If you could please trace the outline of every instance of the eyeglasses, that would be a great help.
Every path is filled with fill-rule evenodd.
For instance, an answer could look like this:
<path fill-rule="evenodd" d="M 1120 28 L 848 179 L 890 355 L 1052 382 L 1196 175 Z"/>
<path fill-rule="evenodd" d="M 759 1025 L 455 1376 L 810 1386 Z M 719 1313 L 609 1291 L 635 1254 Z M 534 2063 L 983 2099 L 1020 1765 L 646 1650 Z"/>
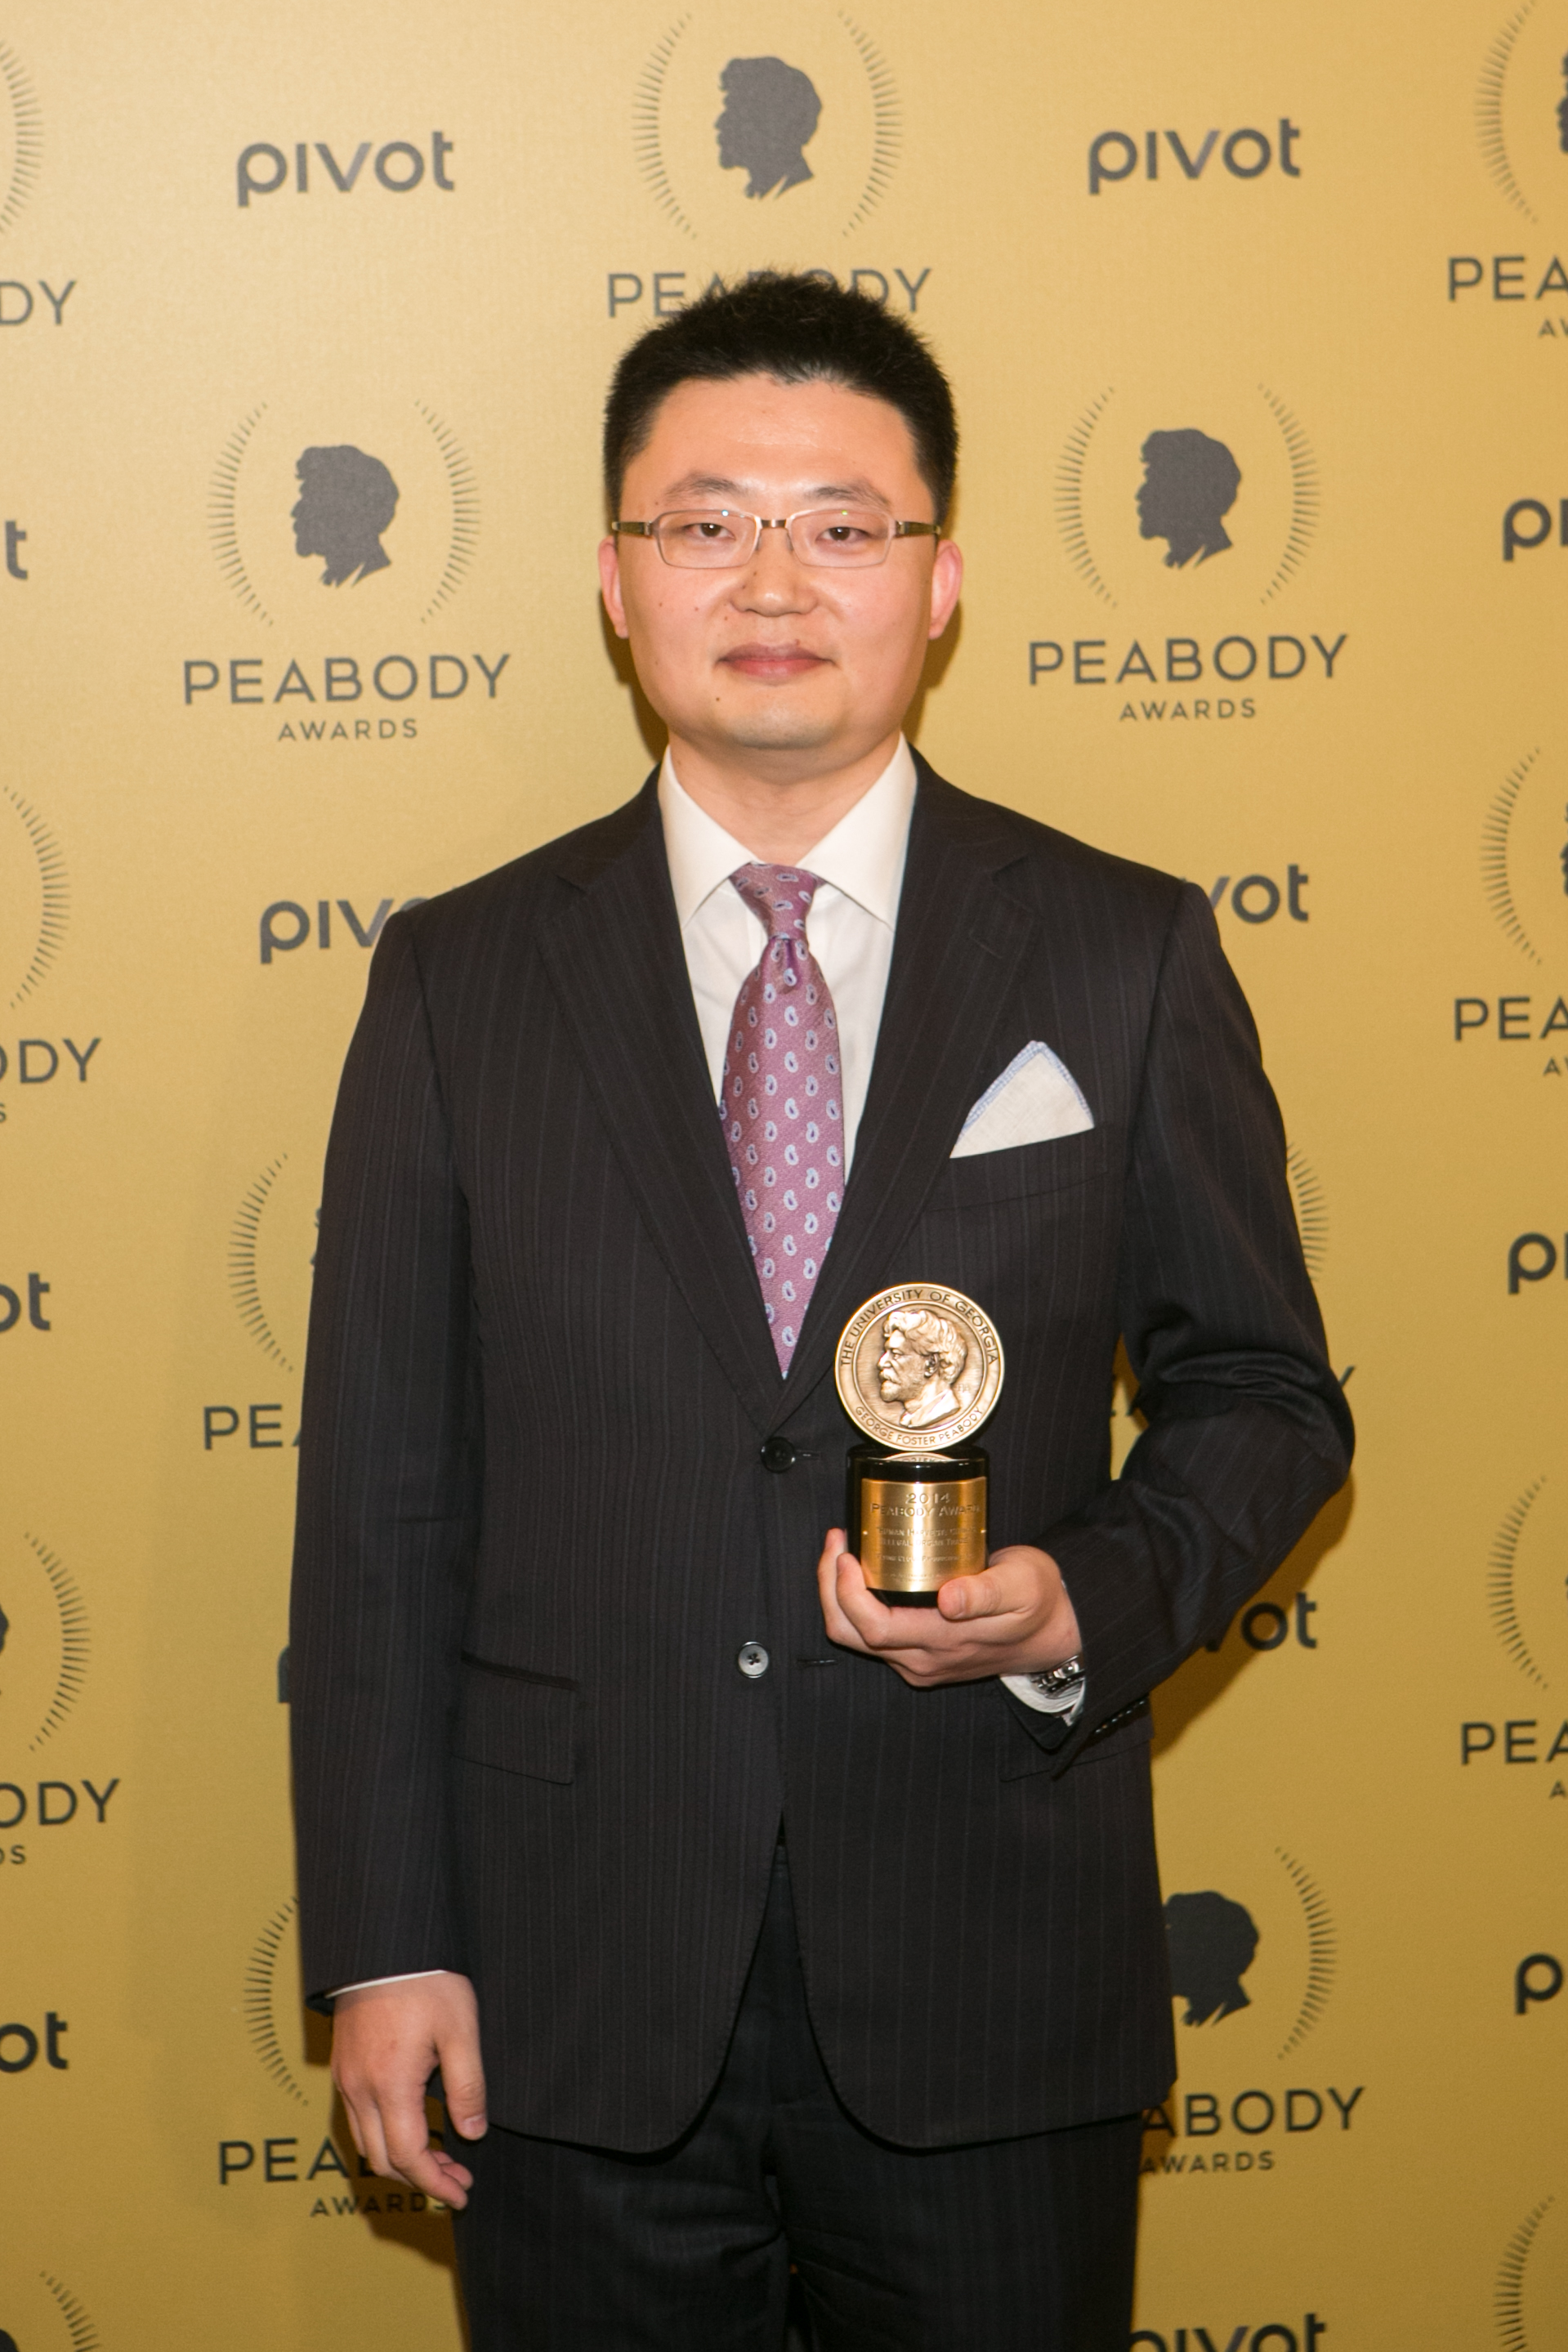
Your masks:
<path fill-rule="evenodd" d="M 755 555 L 762 530 L 783 530 L 788 546 L 801 563 L 823 568 L 861 570 L 883 564 L 894 539 L 941 535 L 936 522 L 893 520 L 873 508 L 842 507 L 800 512 L 783 519 L 768 519 L 727 509 L 681 510 L 664 513 L 650 521 L 615 520 L 610 526 L 612 534 L 653 539 L 664 562 L 679 568 L 729 569 L 744 567 Z"/>

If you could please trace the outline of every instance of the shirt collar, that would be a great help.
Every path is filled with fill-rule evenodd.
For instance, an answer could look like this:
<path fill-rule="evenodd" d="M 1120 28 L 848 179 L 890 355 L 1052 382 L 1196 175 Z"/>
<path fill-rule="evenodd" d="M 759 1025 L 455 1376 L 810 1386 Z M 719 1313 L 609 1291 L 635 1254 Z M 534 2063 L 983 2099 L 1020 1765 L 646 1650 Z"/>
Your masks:
<path fill-rule="evenodd" d="M 884 772 L 838 824 L 798 864 L 853 900 L 891 929 L 894 927 L 917 778 L 912 755 L 903 735 Z M 684 931 L 703 905 L 738 866 L 755 861 L 754 855 L 704 810 L 680 784 L 667 749 L 660 771 L 658 794 L 667 859 L 679 922 Z"/>

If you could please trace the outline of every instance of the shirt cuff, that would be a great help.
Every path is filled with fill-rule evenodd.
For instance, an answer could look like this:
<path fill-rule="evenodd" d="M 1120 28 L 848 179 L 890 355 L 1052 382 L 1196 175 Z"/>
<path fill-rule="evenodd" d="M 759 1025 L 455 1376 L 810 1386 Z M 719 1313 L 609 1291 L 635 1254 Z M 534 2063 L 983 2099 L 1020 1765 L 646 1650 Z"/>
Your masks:
<path fill-rule="evenodd" d="M 442 1969 L 422 1971 L 407 1972 L 374 1979 L 362 1980 L 331 1990 L 326 1997 L 334 2000 L 350 1991 L 371 1989 L 376 1986 L 415 1980 L 454 1972 Z"/>
<path fill-rule="evenodd" d="M 1035 1710 L 1064 1717 L 1069 1724 L 1075 1721 L 1084 1701 L 1087 1686 L 1086 1681 L 1080 1680 L 1068 1690 L 1055 1693 L 1044 1693 L 1036 1688 L 1030 1677 L 1023 1675 L 999 1677 L 1002 1684 L 1022 1703 Z"/>

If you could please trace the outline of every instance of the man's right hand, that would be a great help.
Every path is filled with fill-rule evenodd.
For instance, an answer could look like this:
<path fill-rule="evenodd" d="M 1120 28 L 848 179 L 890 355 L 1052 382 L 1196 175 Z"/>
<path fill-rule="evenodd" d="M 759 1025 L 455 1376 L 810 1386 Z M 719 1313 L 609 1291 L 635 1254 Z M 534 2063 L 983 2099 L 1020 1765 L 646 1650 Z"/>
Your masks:
<path fill-rule="evenodd" d="M 345 2104 L 357 2147 L 376 2173 L 398 2179 L 460 2210 L 465 2206 L 473 2175 L 449 2154 L 431 2146 L 425 2106 L 426 2082 L 439 2064 L 447 2115 L 462 2137 L 477 2140 L 487 2129 L 476 1999 L 471 1980 L 455 1971 L 346 1990 L 335 2002 L 331 2072 Z"/>

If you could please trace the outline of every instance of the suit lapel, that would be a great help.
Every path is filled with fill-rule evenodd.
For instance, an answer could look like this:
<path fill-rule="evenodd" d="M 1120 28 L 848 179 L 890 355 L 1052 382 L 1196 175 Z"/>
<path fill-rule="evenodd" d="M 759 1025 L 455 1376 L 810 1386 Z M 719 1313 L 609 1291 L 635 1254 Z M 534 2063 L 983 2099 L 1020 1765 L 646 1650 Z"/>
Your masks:
<path fill-rule="evenodd" d="M 749 1414 L 761 1430 L 772 1420 L 782 1387 L 704 1055 L 668 874 L 653 779 L 637 803 L 597 834 L 598 853 L 563 861 L 561 870 L 578 894 L 541 935 L 542 950 L 624 1175 L 664 1262 Z"/>
<path fill-rule="evenodd" d="M 994 875 L 1021 853 L 1004 810 L 969 799 L 941 781 L 917 755 L 919 777 L 886 1000 L 845 1200 L 784 1389 L 778 1393 L 773 1419 L 783 1420 L 831 1369 L 838 1335 L 852 1312 L 883 1283 L 888 1256 L 904 1234 L 949 1155 L 985 1074 L 987 1049 L 1019 961 L 1038 934 L 1038 919 L 998 889 Z"/>

